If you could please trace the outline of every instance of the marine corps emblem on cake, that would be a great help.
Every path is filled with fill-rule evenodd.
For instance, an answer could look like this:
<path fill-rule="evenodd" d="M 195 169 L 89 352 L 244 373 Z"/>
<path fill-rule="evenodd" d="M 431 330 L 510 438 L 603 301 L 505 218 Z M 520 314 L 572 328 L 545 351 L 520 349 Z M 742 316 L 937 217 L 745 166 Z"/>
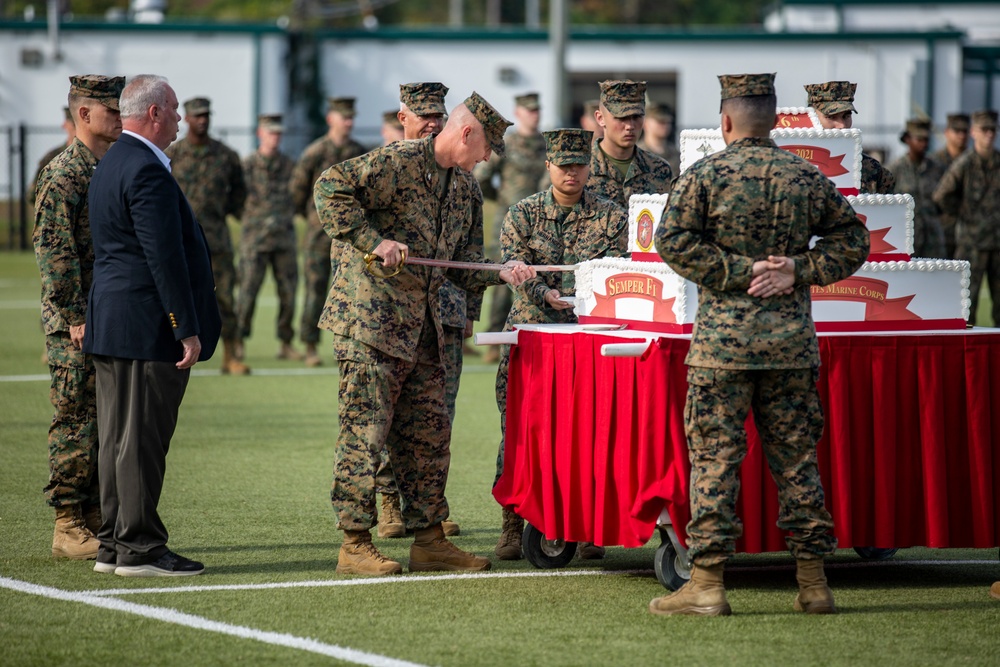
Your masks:
<path fill-rule="evenodd" d="M 647 209 L 643 209 L 640 213 L 637 220 L 637 241 L 640 251 L 645 252 L 651 252 L 653 245 L 653 239 L 654 223 L 652 213 Z"/>

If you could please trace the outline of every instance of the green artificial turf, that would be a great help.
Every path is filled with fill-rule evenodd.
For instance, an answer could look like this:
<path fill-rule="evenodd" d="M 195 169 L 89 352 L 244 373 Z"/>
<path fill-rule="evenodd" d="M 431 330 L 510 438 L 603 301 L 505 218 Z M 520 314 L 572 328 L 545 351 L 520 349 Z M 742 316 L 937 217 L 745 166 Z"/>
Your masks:
<path fill-rule="evenodd" d="M 887 563 L 865 563 L 848 549 L 831 558 L 828 573 L 842 614 L 812 618 L 793 612 L 794 564 L 786 554 L 739 555 L 726 577 L 733 618 L 656 618 L 645 610 L 650 599 L 665 593 L 651 571 L 657 539 L 639 549 L 610 548 L 604 562 L 574 561 L 564 570 L 541 571 L 524 561 L 494 562 L 493 577 L 450 578 L 437 575 L 411 575 L 350 585 L 334 572 L 340 540 L 328 499 L 336 421 L 336 374 L 326 348 L 327 367 L 306 371 L 300 362 L 275 361 L 273 284 L 266 283 L 253 337 L 246 346 L 255 373 L 247 377 L 221 377 L 217 360 L 198 365 L 184 401 L 171 450 L 160 509 L 174 550 L 207 563 L 204 576 L 180 579 L 130 579 L 93 573 L 91 564 L 50 558 L 53 515 L 41 492 L 47 478 L 45 437 L 50 414 L 37 306 L 37 274 L 31 254 L 0 254 L 0 555 L 0 577 L 70 591 L 130 590 L 111 599 L 162 610 L 172 609 L 212 621 L 364 651 L 377 660 L 397 659 L 425 665 L 740 665 L 997 664 L 1000 603 L 987 596 L 990 584 L 1000 577 L 996 550 L 905 549 Z M 0 587 L 0 665 L 323 665 L 344 663 L 328 656 L 69 601 L 59 601 Z M 499 532 L 500 512 L 490 493 L 499 423 L 493 395 L 494 369 L 469 356 L 458 402 L 448 496 L 463 533 L 453 540 L 464 549 L 491 556 Z M 310 582 L 301 587 L 169 592 L 180 587 Z M 409 539 L 375 541 L 389 557 L 407 561 Z"/>

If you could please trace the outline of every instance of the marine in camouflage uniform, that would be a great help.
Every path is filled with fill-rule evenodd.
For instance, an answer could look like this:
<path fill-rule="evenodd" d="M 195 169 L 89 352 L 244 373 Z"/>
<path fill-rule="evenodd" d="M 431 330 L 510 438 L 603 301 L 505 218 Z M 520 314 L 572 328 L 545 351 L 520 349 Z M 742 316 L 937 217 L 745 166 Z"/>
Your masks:
<path fill-rule="evenodd" d="M 449 515 L 444 493 L 450 459 L 451 422 L 445 404 L 444 340 L 439 291 L 446 273 L 438 268 L 402 265 L 404 253 L 427 258 L 482 261 L 482 249 L 474 244 L 469 213 L 475 195 L 470 179 L 456 177 L 454 167 L 469 170 L 493 150 L 503 152 L 502 135 L 509 123 L 476 93 L 455 109 L 441 134 L 420 140 L 397 142 L 325 170 L 315 188 L 316 207 L 324 229 L 344 248 L 319 325 L 335 334 L 334 351 L 340 367 L 339 423 L 331 501 L 346 538 L 338 557 L 338 573 L 384 574 L 402 571 L 398 563 L 384 558 L 372 544 L 369 531 L 375 522 L 375 463 L 386 446 L 402 501 L 402 514 L 407 527 L 416 531 L 409 562 L 410 571 L 447 569 L 488 570 L 490 561 L 460 551 L 445 539 L 440 523 Z M 534 273 L 524 266 L 500 271 L 451 271 L 447 277 L 467 291 L 480 291 L 487 285 L 505 281 L 520 282 Z M 366 270 L 364 255 L 382 258 L 382 267 Z"/>
<path fill-rule="evenodd" d="M 306 218 L 307 226 L 303 243 L 303 279 L 305 296 L 300 327 L 300 338 L 306 345 L 306 366 L 319 366 L 322 362 L 315 349 L 321 337 L 318 324 L 337 261 L 337 245 L 330 240 L 320 223 L 313 200 L 313 189 L 322 172 L 332 166 L 365 153 L 367 149 L 349 136 L 355 115 L 355 97 L 335 97 L 328 99 L 327 123 L 329 127 L 328 133 L 310 144 L 301 155 L 294 168 L 290 187 L 296 213 Z"/>
<path fill-rule="evenodd" d="M 945 240 L 937 208 L 932 199 L 933 192 L 944 172 L 943 167 L 933 158 L 927 155 L 931 129 L 930 121 L 922 119 L 909 119 L 900 140 L 909 147 L 908 153 L 897 159 L 891 166 L 891 171 L 896 179 L 895 192 L 899 194 L 910 194 L 914 199 L 914 256 L 920 258 L 945 258 Z"/>
<path fill-rule="evenodd" d="M 673 178 L 673 172 L 666 160 L 637 146 L 645 112 L 645 99 L 646 83 L 622 80 L 601 82 L 600 108 L 598 112 L 598 122 L 605 130 L 604 138 L 595 141 L 592 151 L 588 189 L 600 196 L 615 202 L 627 211 L 631 194 L 656 193 L 665 193 L 669 191 Z"/>
<path fill-rule="evenodd" d="M 479 318 L 482 304 L 482 294 L 478 292 L 467 293 L 445 277 L 438 293 L 443 333 L 443 356 L 446 377 L 445 400 L 450 422 L 454 422 L 456 404 L 464 361 L 463 349 L 465 338 L 472 333 L 473 322 Z M 446 113 L 444 98 L 449 89 L 440 82 L 419 82 L 399 85 L 401 107 L 396 119 L 404 130 L 404 140 L 416 140 L 437 134 L 440 130 Z M 376 491 L 382 495 L 382 508 L 379 516 L 378 537 L 404 537 L 406 531 L 401 512 L 399 495 L 386 447 L 381 453 L 376 476 Z M 474 247 L 483 246 L 483 199 L 479 185 L 469 172 L 458 167 L 454 169 L 453 177 L 466 180 L 473 193 L 470 203 L 470 241 Z M 445 536 L 460 534 L 460 526 L 449 518 L 441 523 Z"/>
<path fill-rule="evenodd" d="M 292 349 L 294 303 L 298 276 L 295 233 L 293 225 L 294 209 L 289 188 L 294 162 L 279 149 L 283 128 L 281 115 L 265 115 L 258 118 L 258 135 L 261 147 L 242 161 L 242 169 L 247 189 L 247 195 L 242 224 L 240 263 L 241 280 L 238 303 L 238 318 L 241 338 L 250 337 L 257 296 L 270 264 L 274 276 L 278 297 L 277 336 L 281 343 L 278 358 L 300 359 L 301 355 Z"/>
<path fill-rule="evenodd" d="M 969 261 L 971 274 L 969 324 L 976 324 L 979 295 L 984 276 L 988 282 L 992 303 L 993 326 L 1000 324 L 1000 154 L 994 146 L 997 128 L 997 111 L 985 110 L 972 113 L 973 150 L 968 151 L 954 161 L 942 178 L 933 195 L 933 200 L 942 210 L 956 217 L 956 259 Z"/>
<path fill-rule="evenodd" d="M 627 250 L 628 232 L 628 214 L 617 204 L 596 195 L 586 187 L 593 133 L 584 130 L 564 129 L 544 133 L 548 167 L 553 183 L 548 189 L 525 198 L 510 208 L 503 222 L 501 236 L 501 262 L 517 260 L 530 264 L 556 265 L 577 263 L 607 256 L 624 256 Z M 570 272 L 545 272 L 524 283 L 514 291 L 513 304 L 503 330 L 511 330 L 516 323 L 566 323 L 577 322 L 572 305 L 558 301 L 560 296 L 573 296 L 575 292 L 574 274 Z M 495 553 L 500 559 L 520 559 L 523 522 L 508 506 L 503 509 L 503 527 Z M 495 484 L 503 470 L 509 354 L 509 346 L 503 346 L 496 378 L 496 397 L 500 413 L 501 439 L 498 454 Z M 588 545 L 592 552 L 580 555 L 602 556 L 599 548 Z"/>
<path fill-rule="evenodd" d="M 646 113 L 642 138 L 638 144 L 639 148 L 665 159 L 671 167 L 671 171 L 675 174 L 679 173 L 680 155 L 678 146 L 671 138 L 674 126 L 674 114 L 667 105 L 654 102 L 646 104 Z"/>
<path fill-rule="evenodd" d="M 946 125 L 944 132 L 945 144 L 940 150 L 934 152 L 930 155 L 941 165 L 943 175 L 951 165 L 953 161 L 963 154 L 967 147 L 970 124 L 970 118 L 966 113 L 947 114 Z M 956 222 L 955 215 L 940 210 L 939 215 L 943 229 L 945 241 L 945 258 L 954 260 L 956 253 L 956 243 L 955 234 Z"/>
<path fill-rule="evenodd" d="M 824 129 L 850 129 L 853 125 L 853 114 L 858 112 L 853 105 L 857 84 L 844 81 L 831 81 L 820 84 L 809 84 L 805 86 L 808 96 L 808 104 L 817 111 L 817 115 Z M 863 153 L 860 181 L 860 193 L 891 194 L 895 192 L 895 179 L 891 171 L 884 168 L 878 160 Z"/>
<path fill-rule="evenodd" d="M 657 614 L 730 614 L 722 582 L 723 565 L 732 555 L 743 527 L 736 513 L 740 467 L 746 452 L 745 418 L 751 409 L 779 495 L 778 526 L 790 532 L 786 542 L 797 560 L 800 589 L 795 608 L 815 613 L 835 611 L 822 569 L 822 558 L 837 548 L 816 462 L 816 444 L 823 432 L 823 411 L 815 384 L 820 360 L 811 310 L 810 285 L 826 285 L 847 277 L 860 267 L 869 253 L 868 231 L 832 182 L 803 160 L 777 147 L 769 137 L 776 105 L 772 74 L 719 76 L 722 87 L 722 127 L 727 149 L 700 160 L 677 179 L 655 240 L 658 253 L 677 273 L 699 285 L 699 304 L 687 363 L 689 367 L 685 421 L 691 462 L 690 499 L 692 517 L 687 529 L 689 555 L 694 566 L 691 581 L 674 594 L 651 601 L 650 611 Z M 810 249 L 813 236 L 820 240 Z"/>
<path fill-rule="evenodd" d="M 62 127 L 67 136 L 66 142 L 49 150 L 39 161 L 34 175 L 28 187 L 27 199 L 33 207 L 35 201 L 38 178 L 44 168 L 48 163 L 72 144 L 75 137 L 75 127 L 69 107 L 63 107 L 64 117 Z"/>
<path fill-rule="evenodd" d="M 486 198 L 495 200 L 494 237 L 498 242 L 503 221 L 510 207 L 525 198 L 542 190 L 541 181 L 546 174 L 545 165 L 545 140 L 538 130 L 540 113 L 539 94 L 533 92 L 515 96 L 515 130 L 505 137 L 505 152 L 502 157 L 495 154 L 487 161 L 477 166 L 474 172 Z M 490 319 L 486 328 L 490 331 L 500 331 L 506 320 L 512 304 L 512 293 L 505 285 L 491 289 Z M 487 351 L 486 361 L 496 362 L 495 347 Z M 494 186 L 494 177 L 499 177 L 499 187 Z"/>
<path fill-rule="evenodd" d="M 49 505 L 57 509 L 52 555 L 74 558 L 95 558 L 99 544 L 95 536 L 100 526 L 100 503 L 97 469 L 98 444 L 95 384 L 96 376 L 92 358 L 81 351 L 89 292 L 93 276 L 94 254 L 88 211 L 88 187 L 99 160 L 122 132 L 117 100 L 124 86 L 124 78 L 87 75 L 70 77 L 70 108 L 81 116 L 80 136 L 43 168 L 38 180 L 33 243 L 41 277 L 41 309 L 51 383 L 50 396 L 54 411 L 48 434 L 49 460 L 49 480 L 44 490 Z"/>
<path fill-rule="evenodd" d="M 211 110 L 209 98 L 197 97 L 184 102 L 185 120 L 188 125 L 188 132 L 185 138 L 170 145 L 165 152 L 171 161 L 171 171 L 180 186 L 205 234 L 209 249 L 216 288 L 216 296 L 222 320 L 223 359 L 221 369 L 224 374 L 247 374 L 249 369 L 242 361 L 242 339 L 237 320 L 234 290 L 237 282 L 232 240 L 227 221 L 228 215 L 241 219 L 247 192 L 238 154 L 221 142 L 208 136 Z"/>

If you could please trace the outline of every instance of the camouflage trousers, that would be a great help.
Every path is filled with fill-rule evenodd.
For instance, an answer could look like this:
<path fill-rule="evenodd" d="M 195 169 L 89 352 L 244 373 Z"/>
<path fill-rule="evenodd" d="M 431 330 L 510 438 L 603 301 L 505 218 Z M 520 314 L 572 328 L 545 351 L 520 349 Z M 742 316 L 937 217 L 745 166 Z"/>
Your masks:
<path fill-rule="evenodd" d="M 838 541 L 830 533 L 834 524 L 825 506 L 823 489 L 817 466 L 816 444 L 823 434 L 823 412 L 816 386 L 817 372 L 811 369 L 755 370 L 730 370 L 690 367 L 688 371 L 688 391 L 684 415 L 691 463 L 690 496 L 691 520 L 687 527 L 689 558 L 703 568 L 723 563 L 734 553 L 736 540 L 742 535 L 742 523 L 735 511 L 740 487 L 739 472 L 747 450 L 744 422 L 751 408 L 769 468 L 778 488 L 779 498 L 778 527 L 790 532 L 785 541 L 794 557 L 811 560 L 833 552 Z"/>
<path fill-rule="evenodd" d="M 495 476 L 493 484 L 495 486 L 502 474 L 504 462 L 506 414 L 506 406 L 511 345 L 501 345 L 500 356 L 496 378 L 495 389 L 496 400 L 500 415 L 500 428 L 501 436 L 498 451 Z"/>
<path fill-rule="evenodd" d="M 961 239 L 956 250 L 956 259 L 970 261 L 970 283 L 969 287 L 971 304 L 968 323 L 976 325 L 978 303 L 984 276 L 987 281 L 992 299 L 992 326 L 1000 326 L 1000 250 L 992 249 L 976 249 L 968 239 Z"/>
<path fill-rule="evenodd" d="M 234 298 L 234 291 L 236 280 L 236 274 L 233 254 L 230 249 L 226 251 L 211 254 L 211 262 L 215 285 L 215 292 L 222 323 L 221 338 L 225 341 L 233 341 L 238 340 L 238 329 Z"/>
<path fill-rule="evenodd" d="M 238 301 L 238 319 L 241 338 L 250 338 L 257 297 L 269 264 L 275 280 L 279 304 L 276 331 L 278 339 L 284 343 L 291 343 L 294 333 L 292 324 L 298 275 L 297 259 L 294 247 L 290 248 L 258 252 L 245 250 L 241 253 L 240 268 L 240 287 Z"/>
<path fill-rule="evenodd" d="M 300 337 L 302 342 L 315 345 L 320 339 L 320 331 L 318 324 L 326 300 L 329 294 L 332 271 L 332 246 L 331 239 L 319 225 L 309 225 L 306 230 L 304 241 L 303 264 L 304 303 L 300 327 Z"/>
<path fill-rule="evenodd" d="M 49 481 L 44 489 L 49 505 L 55 507 L 79 504 L 99 504 L 98 473 L 98 444 L 96 402 L 96 373 L 92 358 L 73 346 L 68 332 L 46 335 L 46 349 L 51 380 L 50 398 L 54 411 L 48 434 L 49 460 Z"/>
<path fill-rule="evenodd" d="M 454 423 L 456 405 L 464 359 L 463 355 L 464 335 L 464 330 L 445 326 L 443 351 L 445 367 L 445 401 L 450 424 Z M 376 492 L 383 494 L 398 494 L 391 464 L 389 462 L 387 447 L 381 452 L 376 475 Z"/>
<path fill-rule="evenodd" d="M 445 402 L 445 371 L 439 357 L 436 335 L 431 321 L 428 317 L 415 362 L 394 358 L 350 339 L 338 338 L 333 347 L 340 369 L 339 404 L 339 432 L 336 445 L 331 500 L 341 530 L 368 530 L 376 524 L 375 474 L 381 451 L 385 448 L 400 496 L 402 513 L 407 529 L 414 530 L 437 524 L 448 518 L 448 505 L 444 495 L 450 463 L 451 426 Z"/>

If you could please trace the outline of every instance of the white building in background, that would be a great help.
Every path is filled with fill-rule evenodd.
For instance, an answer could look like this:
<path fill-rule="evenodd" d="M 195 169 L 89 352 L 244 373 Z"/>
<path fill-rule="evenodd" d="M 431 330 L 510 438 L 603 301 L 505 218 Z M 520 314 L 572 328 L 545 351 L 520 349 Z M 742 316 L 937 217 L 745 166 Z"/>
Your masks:
<path fill-rule="evenodd" d="M 213 131 L 243 155 L 254 148 L 253 129 L 257 113 L 280 112 L 288 114 L 286 148 L 294 154 L 323 130 L 324 98 L 330 94 L 358 97 L 355 135 L 360 141 L 377 145 L 381 112 L 398 107 L 398 84 L 413 81 L 442 81 L 451 88 L 447 103 L 456 106 L 474 89 L 496 105 L 503 114 L 512 116 L 514 95 L 533 90 L 542 93 L 542 128 L 576 123 L 583 101 L 598 97 L 600 79 L 630 77 L 649 81 L 651 96 L 676 108 L 677 129 L 718 126 L 718 74 L 774 70 L 780 106 L 804 106 L 804 84 L 840 79 L 858 82 L 856 126 L 865 132 L 865 148 L 899 153 L 898 133 L 910 115 L 928 115 L 940 126 L 949 112 L 995 106 L 996 63 L 1000 62 L 1000 3 L 940 3 L 783 1 L 781 9 L 767 19 L 767 30 L 720 30 L 674 31 L 656 27 L 619 29 L 573 28 L 565 57 L 574 117 L 561 120 L 546 102 L 546 91 L 554 89 L 553 58 L 546 32 L 519 28 L 397 29 L 297 32 L 273 25 L 63 22 L 54 39 L 45 22 L 0 21 L 0 202 L 16 198 L 42 155 L 62 138 L 58 129 L 71 73 L 125 74 L 155 73 L 167 75 L 181 100 L 200 95 L 213 99 Z"/>

